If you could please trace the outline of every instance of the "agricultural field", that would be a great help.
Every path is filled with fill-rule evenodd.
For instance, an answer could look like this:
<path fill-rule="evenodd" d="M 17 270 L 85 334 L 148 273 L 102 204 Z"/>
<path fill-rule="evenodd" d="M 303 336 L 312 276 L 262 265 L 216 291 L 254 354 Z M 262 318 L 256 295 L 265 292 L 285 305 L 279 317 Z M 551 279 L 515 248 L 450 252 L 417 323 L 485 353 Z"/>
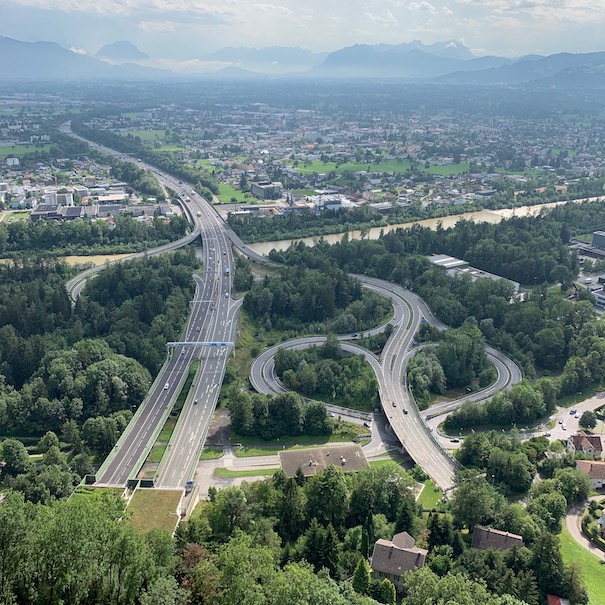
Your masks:
<path fill-rule="evenodd" d="M 40 151 L 49 151 L 51 146 L 50 143 L 46 145 L 14 145 L 0 146 L 0 160 L 4 160 L 8 157 L 23 157 L 25 154 Z"/>
<path fill-rule="evenodd" d="M 138 137 L 143 141 L 148 142 L 153 142 L 158 141 L 164 139 L 166 135 L 165 130 L 132 130 L 134 131 L 122 132 L 118 132 L 119 135 L 124 136 L 130 135 Z"/>

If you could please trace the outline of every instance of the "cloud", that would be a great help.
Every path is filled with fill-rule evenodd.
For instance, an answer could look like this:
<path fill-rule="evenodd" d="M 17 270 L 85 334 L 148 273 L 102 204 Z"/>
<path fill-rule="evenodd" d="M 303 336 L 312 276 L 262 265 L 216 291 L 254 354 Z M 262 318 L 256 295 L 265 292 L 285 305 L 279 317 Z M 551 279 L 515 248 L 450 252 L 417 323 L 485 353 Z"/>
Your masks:
<path fill-rule="evenodd" d="M 205 15 L 209 18 L 221 22 L 227 20 L 234 15 L 229 8 L 229 4 L 234 5 L 240 4 L 235 0 L 225 0 L 219 5 L 199 0 L 105 0 L 101 1 L 95 0 L 12 0 L 13 4 L 20 6 L 66 13 L 85 13 L 97 15 L 122 17 L 140 14 L 186 14 Z"/>
<path fill-rule="evenodd" d="M 88 53 L 85 49 L 81 48 L 77 48 L 72 46 L 68 49 L 72 52 L 79 55 L 88 55 Z"/>
<path fill-rule="evenodd" d="M 147 33 L 172 33 L 176 31 L 182 24 L 171 21 L 141 21 L 136 25 L 139 29 Z"/>
<path fill-rule="evenodd" d="M 432 4 L 425 0 L 419 2 L 411 2 L 408 6 L 410 10 L 417 11 L 424 11 L 432 13 L 435 13 L 436 11 L 435 7 Z"/>
<path fill-rule="evenodd" d="M 291 10 L 285 7 L 271 4 L 254 4 L 254 8 L 265 13 L 278 14 L 290 16 L 293 14 Z"/>
<path fill-rule="evenodd" d="M 447 15 L 452 15 L 454 14 L 452 10 L 450 10 L 447 6 L 443 6 L 441 10 L 441 12 Z"/>
<path fill-rule="evenodd" d="M 397 25 L 398 21 L 391 11 L 386 9 L 381 13 L 379 14 L 367 12 L 364 14 L 364 18 L 374 23 L 386 25 Z"/>

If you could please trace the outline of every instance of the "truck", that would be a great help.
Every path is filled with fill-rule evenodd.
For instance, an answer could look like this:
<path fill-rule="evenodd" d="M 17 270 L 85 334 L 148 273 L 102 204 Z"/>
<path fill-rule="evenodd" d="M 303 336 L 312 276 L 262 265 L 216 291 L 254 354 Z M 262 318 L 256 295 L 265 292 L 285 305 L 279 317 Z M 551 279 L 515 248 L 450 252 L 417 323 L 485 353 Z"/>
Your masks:
<path fill-rule="evenodd" d="M 228 276 L 230 275 L 230 267 L 227 267 L 225 270 L 225 275 Z"/>
<path fill-rule="evenodd" d="M 195 485 L 195 482 L 191 480 L 189 481 L 187 481 L 185 485 L 185 494 L 190 494 L 193 489 Z"/>

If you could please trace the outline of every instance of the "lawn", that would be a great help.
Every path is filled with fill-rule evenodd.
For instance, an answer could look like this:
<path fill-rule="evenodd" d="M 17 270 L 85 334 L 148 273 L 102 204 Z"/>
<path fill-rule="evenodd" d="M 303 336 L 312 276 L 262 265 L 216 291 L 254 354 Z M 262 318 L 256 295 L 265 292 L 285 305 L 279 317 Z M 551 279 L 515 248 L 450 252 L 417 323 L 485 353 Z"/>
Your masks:
<path fill-rule="evenodd" d="M 42 145 L 38 146 L 32 145 L 14 145 L 0 146 L 0 160 L 4 160 L 8 157 L 21 157 L 26 154 L 38 151 L 49 151 L 50 147 L 50 144 L 47 145 Z"/>
<path fill-rule="evenodd" d="M 138 137 L 143 141 L 148 142 L 152 142 L 157 140 L 164 139 L 165 135 L 165 130 L 132 130 L 134 131 L 122 132 L 118 132 L 117 134 L 124 136 L 130 135 Z"/>
<path fill-rule="evenodd" d="M 339 174 L 348 171 L 355 172 L 368 171 L 374 173 L 392 172 L 399 174 L 406 173 L 412 164 L 407 160 L 398 161 L 394 160 L 384 161 L 379 164 L 365 162 L 357 163 L 350 162 L 342 164 L 337 164 L 334 162 L 322 162 L 318 159 L 306 165 L 302 163 L 296 167 L 297 172 L 303 175 L 309 175 L 313 173 L 324 173 L 335 172 Z"/>
<path fill-rule="evenodd" d="M 139 489 L 135 491 L 127 509 L 131 514 L 128 521 L 137 531 L 145 533 L 155 528 L 173 533 L 178 521 L 177 508 L 181 498 L 182 490 Z"/>
<path fill-rule="evenodd" d="M 431 510 L 436 507 L 439 501 L 442 497 L 442 491 L 435 487 L 435 486 L 431 480 L 428 479 L 423 482 L 425 486 L 420 495 L 417 501 L 417 503 L 421 504 L 425 510 Z"/>
<path fill-rule="evenodd" d="M 218 199 L 223 203 L 231 203 L 234 197 L 238 203 L 253 203 L 259 200 L 248 193 L 247 194 L 227 183 L 219 183 L 219 190 Z"/>
<path fill-rule="evenodd" d="M 269 469 L 261 468 L 253 470 L 248 470 L 234 471 L 224 468 L 217 468 L 214 472 L 215 476 L 222 478 L 243 478 L 247 477 L 268 476 L 272 475 L 280 469 L 277 468 Z"/>
<path fill-rule="evenodd" d="M 590 553 L 577 543 L 571 536 L 564 526 L 560 535 L 561 551 L 565 564 L 577 563 L 581 568 L 588 591 L 590 605 L 605 605 L 605 568 L 601 564 L 599 559 Z"/>
<path fill-rule="evenodd" d="M 458 175 L 467 172 L 469 167 L 469 163 L 460 163 L 458 164 L 432 165 L 427 169 L 425 169 L 426 172 L 433 175 L 440 175 L 444 176 L 453 175 Z"/>

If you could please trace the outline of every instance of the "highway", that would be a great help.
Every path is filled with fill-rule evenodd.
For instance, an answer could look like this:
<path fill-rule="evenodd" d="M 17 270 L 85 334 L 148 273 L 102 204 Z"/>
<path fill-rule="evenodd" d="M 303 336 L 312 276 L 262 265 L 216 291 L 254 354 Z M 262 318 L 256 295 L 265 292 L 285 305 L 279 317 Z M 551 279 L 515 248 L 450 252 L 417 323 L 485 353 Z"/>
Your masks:
<path fill-rule="evenodd" d="M 137 412 L 98 474 L 97 482 L 109 485 L 122 485 L 138 471 L 186 377 L 189 365 L 195 359 L 200 359 L 201 365 L 194 387 L 181 414 L 169 446 L 156 475 L 154 484 L 163 487 L 181 487 L 193 474 L 216 402 L 227 359 L 226 347 L 205 347 L 194 343 L 235 341 L 238 304 L 231 301 L 231 275 L 225 275 L 226 266 L 233 267 L 232 246 L 253 260 L 267 264 L 277 265 L 250 250 L 218 215 L 210 204 L 186 186 L 152 167 L 143 165 L 182 197 L 189 196 L 191 209 L 204 245 L 204 264 L 211 272 L 197 280 L 196 300 L 183 338 L 188 344 L 178 346 L 160 373 L 147 399 Z M 437 440 L 418 411 L 405 380 L 407 364 L 413 352 L 413 338 L 423 320 L 442 330 L 446 327 L 433 316 L 425 302 L 414 293 L 399 286 L 373 278 L 356 276 L 366 286 L 389 298 L 394 305 L 393 332 L 383 350 L 380 360 L 370 361 L 378 377 L 381 405 L 397 437 L 412 457 L 443 490 L 451 487 L 457 464 Z M 499 352 L 493 357 L 502 362 L 492 393 L 510 386 L 521 376 L 518 366 Z M 86 141 L 103 152 L 131 160 L 114 151 Z M 183 239 L 169 245 L 172 250 L 186 244 Z M 263 382 L 262 373 L 251 381 L 259 385 Z M 364 333 L 377 333 L 382 327 Z M 348 334 L 343 340 L 356 337 Z M 65 131 L 72 134 L 67 124 Z"/>
<path fill-rule="evenodd" d="M 200 235 L 203 243 L 202 260 L 205 270 L 202 275 L 196 275 L 196 292 L 188 322 L 180 343 L 172 348 L 170 356 L 159 373 L 146 399 L 141 405 L 111 453 L 96 474 L 96 482 L 101 485 L 123 486 L 138 473 L 185 382 L 191 363 L 199 358 L 200 367 L 153 483 L 165 487 L 183 487 L 193 475 L 216 404 L 225 369 L 230 347 L 220 345 L 234 342 L 237 328 L 237 313 L 242 302 L 232 300 L 233 258 L 231 244 L 225 224 L 210 205 L 194 191 L 176 179 L 143 164 L 144 168 L 151 170 L 164 186 L 168 186 L 181 197 L 185 212 L 194 223 L 194 230 L 184 238 L 152 250 L 132 255 L 127 258 L 136 258 L 170 251 L 191 243 Z M 81 273 L 66 285 L 74 301 L 88 279 L 97 272 L 105 268 L 104 264 Z M 133 160 L 113 150 L 88 141 L 74 134 L 68 123 L 63 125 L 63 131 L 84 141 L 102 152 L 129 161 Z"/>

